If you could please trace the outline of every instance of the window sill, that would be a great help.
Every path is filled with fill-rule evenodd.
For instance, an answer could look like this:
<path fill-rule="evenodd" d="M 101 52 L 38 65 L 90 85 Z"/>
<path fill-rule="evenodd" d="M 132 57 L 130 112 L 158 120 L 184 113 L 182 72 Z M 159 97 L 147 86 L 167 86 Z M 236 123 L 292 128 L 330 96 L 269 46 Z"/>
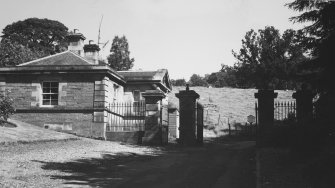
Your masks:
<path fill-rule="evenodd" d="M 41 105 L 40 108 L 53 108 L 59 105 Z"/>

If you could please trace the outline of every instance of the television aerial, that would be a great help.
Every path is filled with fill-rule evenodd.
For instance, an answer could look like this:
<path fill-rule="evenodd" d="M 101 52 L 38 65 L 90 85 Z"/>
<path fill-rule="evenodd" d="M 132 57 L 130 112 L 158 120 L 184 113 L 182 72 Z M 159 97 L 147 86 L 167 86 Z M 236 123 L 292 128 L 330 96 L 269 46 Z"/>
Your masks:
<path fill-rule="evenodd" d="M 101 27 L 103 19 L 103 15 L 102 15 L 99 26 L 98 35 L 98 42 L 97 43 L 100 49 L 103 50 L 109 42 L 109 40 L 106 42 L 100 42 L 101 38 Z"/>

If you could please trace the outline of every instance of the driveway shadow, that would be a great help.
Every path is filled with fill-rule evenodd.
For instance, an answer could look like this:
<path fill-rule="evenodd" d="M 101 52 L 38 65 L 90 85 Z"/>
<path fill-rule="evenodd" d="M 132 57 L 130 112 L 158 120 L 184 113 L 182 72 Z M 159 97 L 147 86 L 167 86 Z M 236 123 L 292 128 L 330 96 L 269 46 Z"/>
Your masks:
<path fill-rule="evenodd" d="M 105 153 L 101 154 L 101 158 L 91 158 L 79 159 L 72 161 L 63 163 L 57 162 L 53 162 L 35 161 L 43 164 L 41 169 L 50 170 L 55 170 L 71 174 L 70 175 L 52 176 L 51 179 L 61 179 L 65 180 L 65 184 L 70 185 L 76 185 L 80 186 L 88 185 L 94 187 L 109 187 L 112 185 L 117 185 L 127 180 L 135 174 L 138 173 L 136 167 L 132 163 L 136 162 L 139 163 L 153 160 L 153 159 L 161 157 L 156 154 L 150 155 L 142 155 L 134 153 L 127 152 L 115 153 L 111 154 Z"/>
<path fill-rule="evenodd" d="M 248 146 L 248 150 L 242 151 L 246 154 L 240 152 L 241 148 L 236 147 L 235 140 L 230 143 L 221 143 L 223 138 L 207 139 L 202 147 L 183 147 L 176 144 L 170 144 L 164 147 L 158 147 L 155 153 L 138 154 L 129 152 L 125 153 L 102 153 L 100 158 L 86 158 L 62 163 L 58 162 L 53 162 L 35 161 L 43 164 L 42 168 L 46 170 L 53 170 L 63 172 L 64 175 L 55 175 L 50 178 L 64 180 L 64 187 L 161 187 L 213 187 L 221 176 L 227 176 L 222 182 L 227 182 L 226 179 L 231 179 L 229 176 L 236 175 L 236 181 L 240 182 L 239 178 L 240 172 L 247 170 L 251 175 L 245 183 L 252 182 L 254 185 L 254 177 L 251 171 L 253 171 L 253 161 L 248 161 L 253 154 L 253 148 Z M 236 161 L 237 167 L 232 166 L 231 160 Z M 244 163 L 239 163 L 238 160 L 244 160 Z"/>

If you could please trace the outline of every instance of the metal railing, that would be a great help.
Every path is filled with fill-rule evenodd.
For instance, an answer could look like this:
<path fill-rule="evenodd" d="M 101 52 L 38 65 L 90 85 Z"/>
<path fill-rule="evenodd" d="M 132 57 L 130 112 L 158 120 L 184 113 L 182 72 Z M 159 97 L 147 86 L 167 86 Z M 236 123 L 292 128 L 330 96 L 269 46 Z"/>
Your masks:
<path fill-rule="evenodd" d="M 282 120 L 295 119 L 296 117 L 296 105 L 295 101 L 275 101 L 274 104 L 274 119 L 277 120 Z"/>
<path fill-rule="evenodd" d="M 111 103 L 106 106 L 106 109 L 108 113 L 107 117 L 108 121 L 106 129 L 106 131 L 114 132 L 131 131 L 143 131 L 144 129 L 146 112 L 145 101 L 140 101 L 136 102 L 121 102 Z"/>

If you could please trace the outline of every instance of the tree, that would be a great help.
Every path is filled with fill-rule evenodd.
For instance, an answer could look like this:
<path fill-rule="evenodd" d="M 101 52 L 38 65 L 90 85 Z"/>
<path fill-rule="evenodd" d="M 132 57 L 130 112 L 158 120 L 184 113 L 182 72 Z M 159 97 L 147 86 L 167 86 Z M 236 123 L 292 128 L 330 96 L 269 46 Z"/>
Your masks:
<path fill-rule="evenodd" d="M 335 68 L 334 64 L 335 60 L 335 55 L 333 50 L 335 47 L 335 1 L 310 1 L 296 0 L 291 3 L 286 4 L 289 8 L 297 11 L 302 12 L 299 16 L 293 17 L 292 16 L 291 21 L 304 23 L 305 22 L 312 23 L 299 31 L 304 32 L 308 39 L 304 44 L 309 51 L 311 56 L 310 60 L 304 62 L 300 69 L 304 70 L 301 72 L 302 78 L 314 87 L 319 93 L 332 91 L 333 90 L 335 94 L 335 86 L 334 82 L 335 78 Z"/>
<path fill-rule="evenodd" d="M 335 55 L 334 51 L 335 47 L 335 1 L 312 1 L 296 0 L 291 3 L 288 3 L 287 6 L 292 9 L 303 13 L 299 15 L 291 18 L 291 21 L 305 23 L 303 22 L 312 23 L 300 30 L 309 37 L 305 45 L 305 47 L 310 50 L 311 59 L 304 61 L 300 68 L 301 69 L 300 76 L 305 82 L 310 84 L 313 89 L 318 93 L 318 99 L 316 102 L 316 109 L 319 120 L 326 121 L 319 124 L 327 126 L 334 125 L 333 110 L 335 103 Z M 331 135 L 335 133 L 334 126 L 331 127 L 333 133 L 326 135 Z"/>
<path fill-rule="evenodd" d="M 186 82 L 185 79 L 177 79 L 175 80 L 171 80 L 172 85 L 175 86 L 186 86 Z"/>
<path fill-rule="evenodd" d="M 3 40 L 0 44 L 0 67 L 13 66 L 39 58 L 45 55 L 41 52 L 34 52 L 28 48 L 20 44 L 15 43 L 12 43 L 7 40 Z"/>
<path fill-rule="evenodd" d="M 238 87 L 236 77 L 236 69 L 235 67 L 222 64 L 221 65 L 221 69 L 219 73 L 218 74 L 218 79 L 220 84 L 221 82 L 221 87 L 227 87 L 225 86 L 232 87 Z M 221 80 L 224 80 L 224 84 L 226 85 L 223 85 Z"/>
<path fill-rule="evenodd" d="M 220 87 L 216 85 L 216 84 L 218 80 L 217 76 L 217 72 L 214 72 L 210 74 L 205 76 L 206 80 L 207 83 L 212 85 L 216 87 Z"/>
<path fill-rule="evenodd" d="M 236 72 L 235 68 L 227 65 L 221 64 L 221 70 L 218 72 L 214 72 L 209 75 L 205 76 L 206 80 L 207 83 L 210 84 L 215 87 L 238 87 L 236 80 Z"/>
<path fill-rule="evenodd" d="M 335 2 L 326 0 L 321 1 L 321 0 L 310 1 L 302 0 L 296 0 L 291 3 L 286 4 L 289 8 L 299 12 L 304 12 L 298 16 L 292 17 L 291 16 L 290 21 L 303 23 L 306 22 L 311 22 L 311 25 L 306 26 L 300 30 L 309 35 L 306 45 L 309 49 L 317 50 L 313 52 L 318 52 L 318 47 L 320 42 L 334 34 L 335 30 L 335 22 L 334 24 L 335 16 L 334 12 L 335 10 Z M 316 55 L 316 53 L 313 54 Z"/>
<path fill-rule="evenodd" d="M 110 52 L 111 52 L 107 59 L 108 59 L 108 63 L 110 67 L 118 71 L 123 71 L 131 69 L 133 66 L 134 58 L 130 58 L 130 53 L 128 48 L 129 48 L 128 42 L 125 36 L 120 37 L 116 36 L 115 36 L 113 40 L 113 41 Z"/>
<path fill-rule="evenodd" d="M 204 78 L 199 75 L 195 74 L 194 74 L 190 77 L 189 84 L 190 82 L 190 86 L 208 86 L 208 84 L 205 80 Z"/>
<path fill-rule="evenodd" d="M 287 84 L 291 81 L 294 73 L 294 68 L 297 62 L 305 58 L 303 49 L 300 42 L 305 39 L 300 33 L 293 30 L 286 30 L 282 36 L 278 30 L 271 26 L 267 26 L 265 29 L 261 29 L 256 32 L 253 30 L 248 31 L 242 41 L 242 47 L 238 53 L 233 51 L 233 54 L 237 61 L 235 65 L 237 84 L 241 87 L 255 87 L 261 89 L 275 88 L 278 89 L 286 89 Z"/>
<path fill-rule="evenodd" d="M 29 18 L 22 21 L 15 22 L 6 26 L 1 33 L 3 33 L 1 42 L 9 42 L 9 43 L 22 45 L 27 48 L 34 52 L 42 52 L 46 55 L 54 54 L 63 51 L 67 50 L 67 45 L 66 36 L 68 32 L 68 28 L 58 21 L 46 19 L 33 18 Z"/>

